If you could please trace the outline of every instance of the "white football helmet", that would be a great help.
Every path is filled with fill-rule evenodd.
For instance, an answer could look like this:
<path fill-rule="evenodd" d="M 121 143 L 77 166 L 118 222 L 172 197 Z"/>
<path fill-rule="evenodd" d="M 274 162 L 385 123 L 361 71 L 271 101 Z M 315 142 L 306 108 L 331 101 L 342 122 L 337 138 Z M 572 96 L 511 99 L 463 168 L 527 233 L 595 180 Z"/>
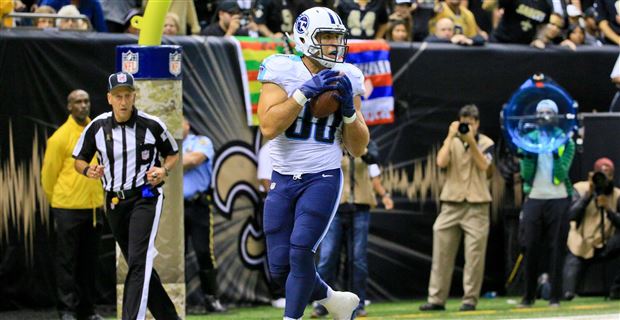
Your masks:
<path fill-rule="evenodd" d="M 341 19 L 333 10 L 323 7 L 314 7 L 306 10 L 297 17 L 294 27 L 294 38 L 297 51 L 315 60 L 322 65 L 328 68 L 332 68 L 337 63 L 343 63 L 348 49 L 346 42 L 347 30 Z M 317 39 L 318 33 L 329 33 L 339 35 L 337 43 L 321 44 Z M 330 55 L 323 55 L 322 46 L 331 46 L 337 49 Z"/>

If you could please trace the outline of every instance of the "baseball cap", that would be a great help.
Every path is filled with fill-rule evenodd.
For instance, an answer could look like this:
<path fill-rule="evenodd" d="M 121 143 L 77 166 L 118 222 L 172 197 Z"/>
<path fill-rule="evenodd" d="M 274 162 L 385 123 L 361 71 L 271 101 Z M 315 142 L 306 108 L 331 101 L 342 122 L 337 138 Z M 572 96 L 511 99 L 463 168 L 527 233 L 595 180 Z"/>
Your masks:
<path fill-rule="evenodd" d="M 108 91 L 112 91 L 114 89 L 118 87 L 127 87 L 131 89 L 131 90 L 135 90 L 134 83 L 134 77 L 129 73 L 122 71 L 110 75 L 108 79 Z"/>
<path fill-rule="evenodd" d="M 596 18 L 598 17 L 598 13 L 595 7 L 590 7 L 589 8 L 585 10 L 585 16 L 588 17 Z"/>
<path fill-rule="evenodd" d="M 610 167 L 613 171 L 614 169 L 614 163 L 608 158 L 604 157 L 597 159 L 594 165 L 594 171 L 601 171 L 603 166 L 605 166 Z"/>
<path fill-rule="evenodd" d="M 576 6 L 571 4 L 568 4 L 566 8 L 567 15 L 570 17 L 577 17 L 582 15 L 582 11 Z"/>
<path fill-rule="evenodd" d="M 558 113 L 558 109 L 557 105 L 553 100 L 549 99 L 544 99 L 539 102 L 536 107 L 536 112 L 540 112 L 545 109 L 550 110 L 557 114 Z"/>
<path fill-rule="evenodd" d="M 225 0 L 221 1 L 218 7 L 218 11 L 223 11 L 231 13 L 236 13 L 240 12 L 240 8 L 236 0 Z"/>

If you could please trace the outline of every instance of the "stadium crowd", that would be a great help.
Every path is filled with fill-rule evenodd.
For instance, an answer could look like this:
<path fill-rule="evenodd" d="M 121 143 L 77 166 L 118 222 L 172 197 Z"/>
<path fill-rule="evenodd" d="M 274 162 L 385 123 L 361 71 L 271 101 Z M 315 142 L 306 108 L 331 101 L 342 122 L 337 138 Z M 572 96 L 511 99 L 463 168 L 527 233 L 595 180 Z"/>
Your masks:
<path fill-rule="evenodd" d="M 453 43 L 460 45 L 482 45 L 487 42 L 527 44 L 543 49 L 547 44 L 561 45 L 574 50 L 579 46 L 620 45 L 620 17 L 612 0 L 548 0 L 542 1 L 520 0 L 515 1 L 501 0 L 470 1 L 466 0 L 299 0 L 293 1 L 271 0 L 242 1 L 226 0 L 173 0 L 166 21 L 165 35 L 210 35 L 214 36 L 237 35 L 280 38 L 286 33 L 291 34 L 295 17 L 306 9 L 315 6 L 331 7 L 338 14 L 348 29 L 351 39 L 385 39 L 396 42 L 421 41 Z M 144 13 L 148 0 L 87 0 L 82 1 L 60 0 L 0 0 L 0 12 L 3 27 L 33 27 L 41 29 L 56 28 L 66 30 L 94 30 L 98 32 L 131 33 L 140 32 L 131 25 L 131 18 Z M 30 12 L 35 13 L 33 17 L 12 17 L 9 13 Z M 85 17 L 86 21 L 78 19 L 51 18 L 47 16 L 56 14 L 63 17 Z M 36 13 L 46 16 L 37 18 Z"/>

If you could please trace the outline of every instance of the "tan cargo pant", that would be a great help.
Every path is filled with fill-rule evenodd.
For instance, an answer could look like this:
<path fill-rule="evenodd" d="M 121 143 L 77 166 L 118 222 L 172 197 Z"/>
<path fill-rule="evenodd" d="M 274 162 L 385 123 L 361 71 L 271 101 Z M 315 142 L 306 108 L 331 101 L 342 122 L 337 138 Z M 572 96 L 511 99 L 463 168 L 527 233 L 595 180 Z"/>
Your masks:
<path fill-rule="evenodd" d="M 463 283 L 464 295 L 461 303 L 476 305 L 479 297 L 484 273 L 485 258 L 489 227 L 489 203 L 453 203 L 443 202 L 441 206 L 441 211 L 433 226 L 433 250 L 431 276 L 430 275 L 428 303 L 444 305 L 448 297 L 454 268 L 456 254 L 463 234 L 465 239 L 465 263 L 463 275 Z"/>

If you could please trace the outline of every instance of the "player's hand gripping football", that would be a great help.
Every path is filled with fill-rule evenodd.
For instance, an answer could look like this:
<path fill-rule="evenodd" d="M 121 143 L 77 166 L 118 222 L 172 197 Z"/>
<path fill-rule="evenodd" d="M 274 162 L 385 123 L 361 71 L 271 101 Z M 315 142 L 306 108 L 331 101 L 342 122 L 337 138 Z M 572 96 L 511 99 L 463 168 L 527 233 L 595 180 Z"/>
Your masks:
<path fill-rule="evenodd" d="M 325 91 L 329 90 L 333 90 L 338 89 L 332 83 L 337 81 L 339 78 L 339 72 L 328 69 L 324 69 L 315 75 L 310 79 L 300 86 L 299 90 L 302 92 L 306 99 L 310 99 Z"/>
<path fill-rule="evenodd" d="M 349 123 L 353 121 L 356 114 L 355 107 L 353 101 L 353 96 L 352 85 L 350 81 L 346 75 L 344 75 L 340 78 L 339 78 L 336 86 L 339 93 L 338 99 L 341 104 L 341 109 L 342 115 L 345 119 L 345 123 Z"/>

